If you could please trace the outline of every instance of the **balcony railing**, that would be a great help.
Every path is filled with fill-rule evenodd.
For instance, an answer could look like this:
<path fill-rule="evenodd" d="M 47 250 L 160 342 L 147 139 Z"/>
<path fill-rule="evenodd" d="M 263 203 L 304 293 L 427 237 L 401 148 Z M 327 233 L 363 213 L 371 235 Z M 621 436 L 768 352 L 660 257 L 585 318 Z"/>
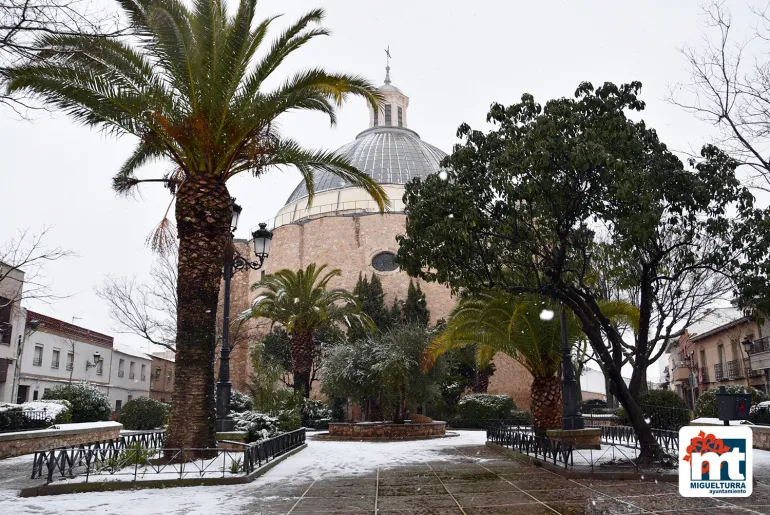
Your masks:
<path fill-rule="evenodd" d="M 748 355 L 756 354 L 763 352 L 770 352 L 770 337 L 764 337 L 753 341 L 751 345 L 748 350 Z"/>
<path fill-rule="evenodd" d="M 140 376 L 141 378 L 142 383 L 144 381 L 146 381 L 146 375 L 143 374 Z"/>
<path fill-rule="evenodd" d="M 51 368 L 56 369 L 60 368 L 59 367 L 59 361 L 52 361 L 51 366 Z"/>
<path fill-rule="evenodd" d="M 68 371 L 72 371 L 74 367 L 74 363 L 73 362 L 70 362 L 66 363 L 66 370 Z"/>
<path fill-rule="evenodd" d="M 715 381 L 722 381 L 726 379 L 726 378 L 723 372 L 723 366 L 720 362 L 720 364 L 716 364 L 714 365 L 714 369 Z"/>
<path fill-rule="evenodd" d="M 33 365 L 36 366 L 42 366 L 42 358 L 34 358 L 33 361 Z"/>
<path fill-rule="evenodd" d="M 118 372 L 118 377 L 120 378 L 124 377 L 124 371 L 120 370 Z"/>
<path fill-rule="evenodd" d="M 735 360 L 727 362 L 727 379 L 732 380 L 745 377 L 744 376 L 741 360 Z"/>
<path fill-rule="evenodd" d="M 701 384 L 707 384 L 710 382 L 709 375 L 709 371 L 707 367 L 701 367 L 700 370 L 700 374 Z"/>
<path fill-rule="evenodd" d="M 750 358 L 745 358 L 744 361 L 744 368 L 746 372 L 749 377 L 758 377 L 762 376 L 762 370 L 752 370 L 750 362 Z"/>
<path fill-rule="evenodd" d="M 96 374 L 99 375 L 103 375 L 103 368 L 101 367 L 97 367 Z"/>
<path fill-rule="evenodd" d="M 129 379 L 135 379 L 135 373 L 130 373 L 129 375 Z"/>
<path fill-rule="evenodd" d="M 375 201 L 363 200 L 365 201 L 354 201 L 340 202 L 316 206 L 316 204 L 308 208 L 295 209 L 295 211 L 285 213 L 265 222 L 270 230 L 281 226 L 328 216 L 347 216 L 364 214 L 369 213 L 380 213 L 379 207 Z M 385 211 L 392 213 L 405 213 L 405 204 L 399 199 L 391 199 L 391 206 Z"/>

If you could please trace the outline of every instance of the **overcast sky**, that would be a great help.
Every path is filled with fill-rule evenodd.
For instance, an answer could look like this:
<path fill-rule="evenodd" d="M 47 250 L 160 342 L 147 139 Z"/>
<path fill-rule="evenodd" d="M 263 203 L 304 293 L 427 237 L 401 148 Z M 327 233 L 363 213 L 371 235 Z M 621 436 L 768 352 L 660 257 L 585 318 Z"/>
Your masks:
<path fill-rule="evenodd" d="M 680 49 L 687 44 L 699 46 L 706 27 L 697 1 L 646 0 L 642 2 L 598 1 L 435 1 L 261 0 L 257 17 L 286 13 L 273 27 L 281 27 L 311 8 L 322 6 L 327 10 L 326 24 L 333 36 L 316 40 L 293 55 L 276 78 L 295 70 L 315 66 L 362 75 L 379 85 L 384 79 L 385 47 L 391 46 L 391 81 L 410 97 L 409 124 L 426 141 L 450 153 L 460 122 L 481 129 L 490 103 L 515 103 L 526 91 L 542 102 L 554 97 L 571 95 L 582 80 L 595 83 L 641 80 L 647 108 L 642 116 L 673 149 L 698 148 L 711 137 L 711 127 L 665 101 L 670 87 L 690 79 Z M 130 137 L 115 139 L 73 123 L 63 115 L 37 115 L 33 122 L 15 120 L 9 112 L 0 112 L 0 192 L 0 242 L 8 240 L 19 229 L 52 226 L 48 244 L 72 249 L 78 256 L 51 264 L 45 271 L 57 293 L 72 296 L 47 307 L 32 302 L 28 307 L 83 326 L 116 335 L 116 340 L 147 349 L 140 338 L 115 334 L 106 309 L 92 290 L 108 274 L 145 277 L 153 259 L 144 240 L 161 218 L 171 197 L 161 186 L 144 186 L 141 199 L 118 198 L 111 189 L 111 178 L 135 143 Z M 247 237 L 250 228 L 275 215 L 299 181 L 298 172 L 274 170 L 259 180 L 244 175 L 229 182 L 230 192 L 244 208 L 237 237 Z M 320 114 L 291 114 L 280 120 L 282 131 L 309 147 L 336 149 L 368 126 L 365 101 L 354 99 L 341 110 L 336 128 Z M 737 31 L 748 34 L 751 21 L 742 2 L 727 2 L 733 11 Z M 168 166 L 160 164 L 144 169 L 143 177 L 162 175 Z M 110 9 L 113 3 L 101 0 Z"/>

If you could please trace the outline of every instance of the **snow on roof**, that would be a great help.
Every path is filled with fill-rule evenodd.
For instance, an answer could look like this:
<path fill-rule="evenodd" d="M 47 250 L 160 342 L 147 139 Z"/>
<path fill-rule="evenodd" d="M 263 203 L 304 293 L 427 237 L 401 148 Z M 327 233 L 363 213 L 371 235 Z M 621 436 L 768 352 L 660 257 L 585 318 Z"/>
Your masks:
<path fill-rule="evenodd" d="M 143 352 L 123 344 L 115 344 L 113 349 L 116 352 L 136 357 L 147 360 L 151 359 Z"/>
<path fill-rule="evenodd" d="M 715 309 L 709 314 L 689 326 L 687 330 L 691 339 L 704 336 L 726 326 L 739 321 L 745 318 L 744 314 L 739 310 L 733 307 L 723 307 Z"/>

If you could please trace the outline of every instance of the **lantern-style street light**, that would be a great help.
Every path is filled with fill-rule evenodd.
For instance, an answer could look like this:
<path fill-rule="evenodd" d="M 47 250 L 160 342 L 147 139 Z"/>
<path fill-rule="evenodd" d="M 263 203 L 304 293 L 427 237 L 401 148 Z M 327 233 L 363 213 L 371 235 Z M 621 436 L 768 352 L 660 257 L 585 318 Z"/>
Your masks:
<path fill-rule="evenodd" d="M 260 222 L 258 230 L 252 233 L 253 243 L 253 248 L 257 261 L 251 261 L 240 255 L 235 249 L 233 243 L 234 233 L 237 228 L 242 208 L 232 198 L 232 217 L 231 230 L 226 249 L 224 269 L 224 295 L 222 341 L 220 356 L 219 378 L 216 390 L 216 430 L 221 433 L 234 430 L 234 422 L 230 415 L 230 403 L 232 387 L 229 364 L 230 358 L 230 288 L 231 280 L 235 272 L 246 269 L 257 270 L 261 268 L 269 254 L 272 232 L 266 229 L 266 224 Z"/>
<path fill-rule="evenodd" d="M 97 367 L 99 363 L 103 359 L 98 351 L 96 351 L 93 356 L 93 363 L 88 361 L 86 363 L 86 368 L 87 370 L 93 367 Z"/>

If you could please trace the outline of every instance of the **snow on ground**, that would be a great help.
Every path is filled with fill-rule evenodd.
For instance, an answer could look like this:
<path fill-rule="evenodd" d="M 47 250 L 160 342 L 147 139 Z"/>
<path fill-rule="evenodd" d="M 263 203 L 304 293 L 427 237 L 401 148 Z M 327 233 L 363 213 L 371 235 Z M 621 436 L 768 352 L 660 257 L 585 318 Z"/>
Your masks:
<path fill-rule="evenodd" d="M 219 514 L 252 513 L 256 496 L 270 495 L 271 488 L 279 488 L 289 484 L 307 484 L 317 479 L 332 477 L 349 477 L 374 472 L 378 468 L 393 467 L 447 459 L 447 452 L 456 447 L 485 444 L 485 431 L 459 431 L 459 436 L 439 439 L 404 442 L 339 442 L 308 440 L 308 447 L 285 460 L 252 483 L 246 485 L 173 488 L 168 489 L 76 494 L 27 498 L 18 498 L 18 488 L 11 488 L 0 480 L 0 513 L 47 515 L 94 513 L 109 515 L 138 514 L 146 515 Z M 16 466 L 15 474 L 26 474 L 31 467 L 31 455 L 0 461 L 0 478 L 9 473 L 11 464 Z"/>

